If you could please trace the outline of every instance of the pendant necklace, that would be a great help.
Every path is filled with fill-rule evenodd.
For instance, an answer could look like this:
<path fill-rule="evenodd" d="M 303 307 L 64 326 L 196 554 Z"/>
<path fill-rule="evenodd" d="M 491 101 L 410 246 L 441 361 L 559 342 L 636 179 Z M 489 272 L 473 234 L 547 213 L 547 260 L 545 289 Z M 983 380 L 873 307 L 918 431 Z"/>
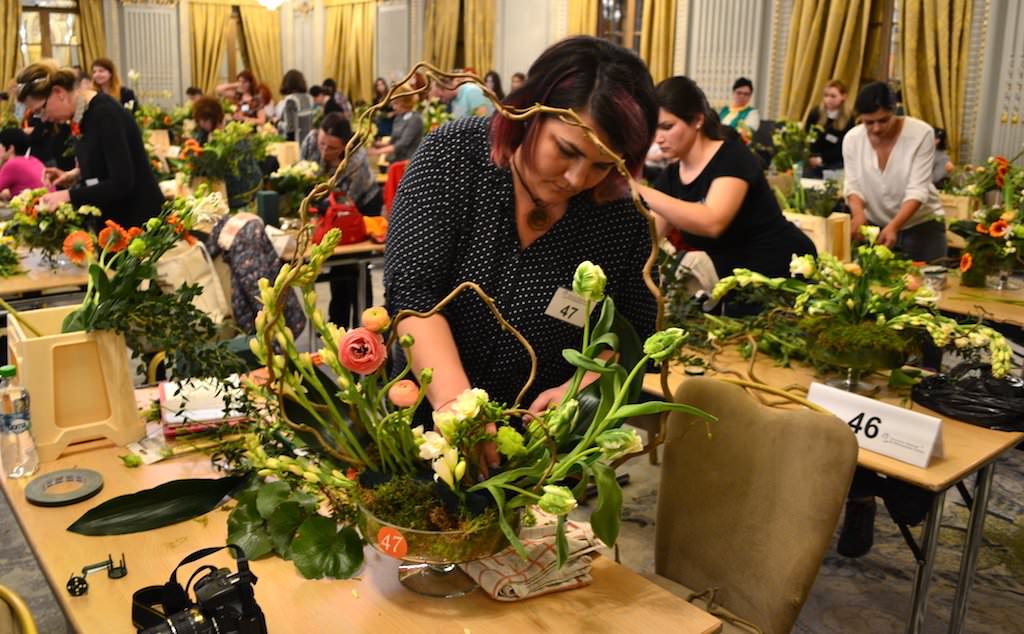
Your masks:
<path fill-rule="evenodd" d="M 541 231 L 547 228 L 551 221 L 551 216 L 545 203 L 533 194 L 532 190 L 528 187 L 518 170 L 515 163 L 514 156 L 510 161 L 510 167 L 513 174 L 530 198 L 534 207 L 528 212 L 526 221 L 529 228 L 535 231 Z"/>

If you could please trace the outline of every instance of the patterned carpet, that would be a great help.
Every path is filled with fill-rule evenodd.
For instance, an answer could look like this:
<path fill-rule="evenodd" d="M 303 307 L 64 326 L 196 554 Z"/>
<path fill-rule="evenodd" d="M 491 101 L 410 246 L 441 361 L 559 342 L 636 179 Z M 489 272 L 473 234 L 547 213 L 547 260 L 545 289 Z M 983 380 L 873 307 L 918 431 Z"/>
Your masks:
<path fill-rule="evenodd" d="M 798 634 L 875 634 L 903 632 L 908 614 L 914 574 L 914 559 L 883 505 L 879 502 L 874 549 L 862 559 L 846 559 L 830 549 L 794 630 Z M 1024 451 L 1013 451 L 997 464 L 984 537 L 964 628 L 969 634 L 1024 634 Z M 653 573 L 654 522 L 660 469 L 649 465 L 645 456 L 622 467 L 632 478 L 625 490 L 624 524 L 620 538 L 621 562 L 642 573 Z M 968 512 L 958 493 L 953 489 L 947 495 L 924 632 L 945 632 L 948 625 Z"/>

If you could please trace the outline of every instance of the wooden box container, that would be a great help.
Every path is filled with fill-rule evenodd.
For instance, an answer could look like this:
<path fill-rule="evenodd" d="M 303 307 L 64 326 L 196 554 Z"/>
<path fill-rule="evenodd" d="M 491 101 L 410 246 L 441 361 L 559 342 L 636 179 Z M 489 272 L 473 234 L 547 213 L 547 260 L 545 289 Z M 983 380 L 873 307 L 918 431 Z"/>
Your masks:
<path fill-rule="evenodd" d="M 145 426 L 137 410 L 127 349 L 122 335 L 107 331 L 61 333 L 62 320 L 77 306 L 63 306 L 23 312 L 20 316 L 43 335 L 38 338 L 11 316 L 8 320 L 8 356 L 17 367 L 17 381 L 29 391 L 32 432 L 42 461 L 55 460 L 70 444 L 106 438 L 121 446 L 145 436 Z"/>
<path fill-rule="evenodd" d="M 819 253 L 826 252 L 830 253 L 843 262 L 848 262 L 851 258 L 850 215 L 836 211 L 827 217 L 823 217 L 788 211 L 783 211 L 785 217 L 794 224 L 806 235 L 810 238 Z"/>

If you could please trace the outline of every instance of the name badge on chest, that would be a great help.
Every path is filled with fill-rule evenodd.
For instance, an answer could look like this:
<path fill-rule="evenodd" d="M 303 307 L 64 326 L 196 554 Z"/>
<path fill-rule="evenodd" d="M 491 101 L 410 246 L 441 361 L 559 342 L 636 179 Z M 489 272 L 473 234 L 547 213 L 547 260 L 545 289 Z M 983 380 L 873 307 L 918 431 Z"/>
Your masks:
<path fill-rule="evenodd" d="M 586 312 L 586 304 L 585 300 L 568 289 L 558 288 L 550 301 L 544 314 L 577 327 L 582 328 L 588 316 Z"/>
<path fill-rule="evenodd" d="M 833 144 L 838 143 L 839 139 L 836 135 L 829 133 L 830 134 L 826 134 L 824 138 L 828 142 Z"/>

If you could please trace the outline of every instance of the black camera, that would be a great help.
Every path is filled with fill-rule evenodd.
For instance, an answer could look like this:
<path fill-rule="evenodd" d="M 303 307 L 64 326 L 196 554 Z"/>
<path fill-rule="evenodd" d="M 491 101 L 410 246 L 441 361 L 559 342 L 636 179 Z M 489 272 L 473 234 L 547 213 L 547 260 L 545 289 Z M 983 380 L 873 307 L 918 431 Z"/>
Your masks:
<path fill-rule="evenodd" d="M 238 546 L 230 545 L 238 563 L 238 573 L 232 573 L 229 569 L 203 565 L 194 573 L 184 588 L 176 581 L 177 569 L 223 548 L 210 548 L 197 551 L 184 559 L 172 573 L 169 582 L 163 586 L 153 586 L 137 591 L 133 598 L 133 621 L 141 634 L 267 634 L 267 629 L 264 616 L 255 599 L 253 587 L 257 580 L 250 570 L 243 551 Z M 190 585 L 195 595 L 195 602 L 190 601 L 187 596 Z M 157 610 L 155 605 L 161 605 L 163 610 Z M 204 576 L 196 577 L 205 572 Z"/>

